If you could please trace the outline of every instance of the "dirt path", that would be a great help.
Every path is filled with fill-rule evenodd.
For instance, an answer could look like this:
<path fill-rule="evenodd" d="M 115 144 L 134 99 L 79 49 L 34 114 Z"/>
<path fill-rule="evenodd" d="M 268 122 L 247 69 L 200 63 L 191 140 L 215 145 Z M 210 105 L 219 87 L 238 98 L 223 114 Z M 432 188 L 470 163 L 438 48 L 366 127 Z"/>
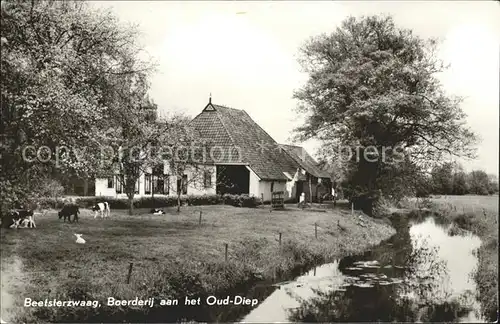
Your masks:
<path fill-rule="evenodd" d="M 3 323 L 12 323 L 13 317 L 15 314 L 16 307 L 15 302 L 17 293 L 24 290 L 24 286 L 23 288 L 24 283 L 22 271 L 22 263 L 19 257 L 15 256 L 15 255 L 5 260 L 2 260 L 2 266 L 0 278 L 1 278 L 0 312 L 0 318 Z"/>

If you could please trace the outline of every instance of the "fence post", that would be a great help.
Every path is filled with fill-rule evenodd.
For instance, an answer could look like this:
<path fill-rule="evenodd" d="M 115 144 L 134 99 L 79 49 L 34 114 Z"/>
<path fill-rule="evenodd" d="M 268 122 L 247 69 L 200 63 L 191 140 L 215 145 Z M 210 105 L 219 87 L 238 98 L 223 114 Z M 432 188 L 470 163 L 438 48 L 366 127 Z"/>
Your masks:
<path fill-rule="evenodd" d="M 261 195 L 261 203 L 264 204 L 264 196 L 262 192 Z"/>
<path fill-rule="evenodd" d="M 131 276 L 133 265 L 132 261 L 131 263 L 130 261 L 128 272 L 127 279 L 126 283 L 129 284 L 130 282 Z"/>
<path fill-rule="evenodd" d="M 280 231 L 279 236 L 279 246 L 281 249 L 282 241 L 282 234 Z"/>
<path fill-rule="evenodd" d="M 199 225 L 201 225 L 202 221 L 202 210 L 200 210 L 199 219 Z"/>
<path fill-rule="evenodd" d="M 228 243 L 225 243 L 225 260 L 227 263 L 228 259 Z"/>
<path fill-rule="evenodd" d="M 315 223 L 315 237 L 317 240 L 317 223 Z"/>

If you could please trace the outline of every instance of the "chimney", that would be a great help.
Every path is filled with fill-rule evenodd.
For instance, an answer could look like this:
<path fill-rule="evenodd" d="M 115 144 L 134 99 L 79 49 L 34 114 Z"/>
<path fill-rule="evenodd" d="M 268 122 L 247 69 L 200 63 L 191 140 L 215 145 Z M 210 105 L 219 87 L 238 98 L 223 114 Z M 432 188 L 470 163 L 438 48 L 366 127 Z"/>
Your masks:
<path fill-rule="evenodd" d="M 211 104 L 211 98 L 212 100 L 211 95 L 211 94 L 210 92 L 209 100 L 209 104 Z"/>

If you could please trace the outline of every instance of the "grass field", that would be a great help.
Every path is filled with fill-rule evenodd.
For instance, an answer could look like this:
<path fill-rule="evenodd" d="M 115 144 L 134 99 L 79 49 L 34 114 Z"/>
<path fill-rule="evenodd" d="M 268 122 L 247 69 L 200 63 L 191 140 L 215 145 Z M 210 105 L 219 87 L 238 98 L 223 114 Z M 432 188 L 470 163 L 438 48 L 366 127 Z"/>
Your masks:
<path fill-rule="evenodd" d="M 499 196 L 480 196 L 466 195 L 464 196 L 433 196 L 431 199 L 433 202 L 443 207 L 449 204 L 457 207 L 457 211 L 462 212 L 482 212 L 483 208 L 487 212 L 491 213 L 498 216 L 499 206 Z"/>
<path fill-rule="evenodd" d="M 100 300 L 103 304 L 111 296 L 122 299 L 131 299 L 137 296 L 179 298 L 220 292 L 260 279 L 269 279 L 298 267 L 361 251 L 396 233 L 387 223 L 365 217 L 368 227 L 360 227 L 348 211 L 330 209 L 323 212 L 304 211 L 296 209 L 269 212 L 268 208 L 240 208 L 228 206 L 184 207 L 179 215 L 174 208 L 166 208 L 167 215 L 152 215 L 143 210 L 136 210 L 134 216 L 128 216 L 126 211 L 112 211 L 111 219 L 93 219 L 90 210 L 83 210 L 78 224 L 63 223 L 53 210 L 37 220 L 37 229 L 1 230 L 2 288 L 6 301 L 1 303 L 3 320 L 34 322 L 61 321 L 67 322 L 84 321 L 113 322 L 131 318 L 130 313 L 136 311 L 136 320 L 143 320 L 141 311 L 128 308 L 46 308 L 22 308 L 24 297 L 40 300 L 47 298 Z M 74 233 L 80 233 L 87 242 L 83 245 L 77 244 Z M 125 283 L 130 262 L 133 266 L 130 285 Z M 225 244 L 228 244 L 228 262 L 225 261 Z M 282 232 L 282 246 L 278 242 L 278 232 Z M 198 224 L 201 209 L 202 225 Z M 315 222 L 317 226 L 317 240 L 315 236 Z M 338 221 L 344 229 L 338 228 Z"/>
<path fill-rule="evenodd" d="M 478 252 L 479 264 L 478 270 L 475 276 L 475 280 L 478 285 L 480 294 L 479 299 L 482 305 L 484 315 L 492 322 L 498 319 L 498 224 L 499 196 L 470 196 L 435 196 L 429 199 L 432 203 L 432 208 L 438 211 L 440 215 L 455 223 L 459 227 L 470 231 L 477 235 L 481 238 L 482 242 L 481 246 Z M 418 207 L 416 198 L 409 203 L 414 205 L 409 207 L 416 208 Z"/>

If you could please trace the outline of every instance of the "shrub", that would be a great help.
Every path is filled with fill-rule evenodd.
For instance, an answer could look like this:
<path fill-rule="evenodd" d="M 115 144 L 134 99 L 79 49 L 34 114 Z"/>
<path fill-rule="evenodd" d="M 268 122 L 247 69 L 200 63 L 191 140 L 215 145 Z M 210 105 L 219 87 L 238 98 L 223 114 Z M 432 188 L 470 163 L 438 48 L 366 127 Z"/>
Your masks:
<path fill-rule="evenodd" d="M 142 197 L 135 199 L 134 200 L 134 207 L 137 208 L 155 208 L 172 207 L 177 205 L 177 197 L 163 196 L 159 196 L 161 197 Z M 184 202 L 181 196 L 181 204 Z"/>
<path fill-rule="evenodd" d="M 36 196 L 43 197 L 60 197 L 62 196 L 64 192 L 64 188 L 59 181 L 51 179 L 46 179 L 48 180 L 43 181 L 34 189 L 34 193 L 32 193 Z"/>
<path fill-rule="evenodd" d="M 208 195 L 194 196 L 196 195 L 181 196 L 181 205 L 197 206 L 204 205 L 216 205 L 222 203 L 238 207 L 248 207 L 252 208 L 257 206 L 261 203 L 259 198 L 247 194 L 239 195 L 226 194 L 222 196 L 218 195 Z M 121 198 L 101 196 L 94 196 L 90 197 L 85 197 L 77 198 L 75 202 L 80 208 L 89 208 L 101 202 L 108 202 L 111 209 L 129 209 L 129 203 L 128 198 Z M 160 208 L 177 206 L 177 196 L 158 196 L 156 197 L 142 197 L 134 198 L 134 208 Z M 33 201 L 39 204 L 41 208 L 47 208 L 60 209 L 68 200 L 63 198 L 44 197 L 36 198 Z"/>
<path fill-rule="evenodd" d="M 104 202 L 108 202 L 110 206 L 110 208 L 115 209 L 123 209 L 128 208 L 128 201 L 125 199 L 120 199 L 112 197 L 100 196 L 97 196 L 93 197 L 84 197 L 78 198 L 76 199 L 76 203 L 79 207 L 84 208 L 89 208 L 97 204 L 98 203 Z"/>
<path fill-rule="evenodd" d="M 351 196 L 350 202 L 354 204 L 354 208 L 357 210 L 362 210 L 366 214 L 370 216 L 374 216 L 374 210 L 378 201 L 383 197 L 380 191 L 369 191 L 371 192 L 356 193 Z"/>
<path fill-rule="evenodd" d="M 478 226 L 478 221 L 475 214 L 473 213 L 467 212 L 469 213 L 464 213 L 456 215 L 453 220 L 458 226 L 464 229 L 468 230 L 472 230 L 474 226 Z"/>
<path fill-rule="evenodd" d="M 225 194 L 222 196 L 222 200 L 224 204 L 229 205 L 236 206 L 236 195 L 230 194 Z"/>
<path fill-rule="evenodd" d="M 245 207 L 254 208 L 258 206 L 260 202 L 260 199 L 256 198 L 258 197 L 247 195 L 248 194 L 244 194 L 238 197 L 240 207 Z"/>
<path fill-rule="evenodd" d="M 373 217 L 380 218 L 384 217 L 390 213 L 390 209 L 393 204 L 389 198 L 388 200 L 385 196 L 380 196 L 379 199 L 374 202 L 373 207 L 372 213 Z"/>
<path fill-rule="evenodd" d="M 188 195 L 185 199 L 187 200 L 186 201 L 189 206 L 208 205 L 215 205 L 219 204 L 223 201 L 222 200 L 220 195 L 204 195 L 200 196 Z"/>
<path fill-rule="evenodd" d="M 62 207 L 63 204 L 63 200 L 61 199 L 56 198 L 52 197 L 40 197 L 42 198 L 37 198 L 33 200 L 42 208 L 46 209 L 51 208 L 56 209 Z"/>
<path fill-rule="evenodd" d="M 224 204 L 231 205 L 237 207 L 248 207 L 252 208 L 257 207 L 260 203 L 260 199 L 252 195 L 253 196 L 246 194 L 238 195 L 228 194 L 224 194 L 222 197 Z"/>

